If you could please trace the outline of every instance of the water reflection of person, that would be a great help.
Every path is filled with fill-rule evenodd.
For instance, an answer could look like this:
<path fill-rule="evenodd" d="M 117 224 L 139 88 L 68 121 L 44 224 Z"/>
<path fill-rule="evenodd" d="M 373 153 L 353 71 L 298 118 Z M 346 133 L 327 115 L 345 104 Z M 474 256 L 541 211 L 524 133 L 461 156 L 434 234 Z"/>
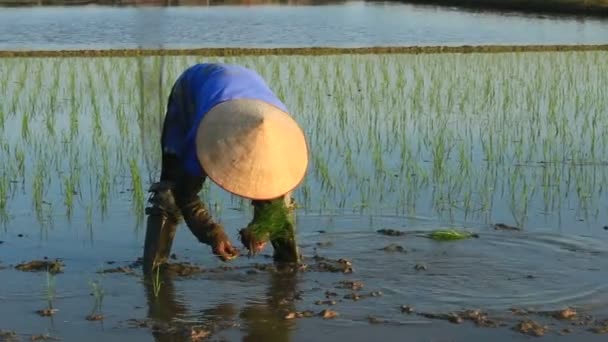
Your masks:
<path fill-rule="evenodd" d="M 155 281 L 154 276 L 145 276 L 143 283 L 144 283 L 148 307 L 148 317 L 152 322 L 170 325 L 175 318 L 187 313 L 189 309 L 185 300 L 176 297 L 175 288 L 173 282 L 172 275 L 165 272 L 159 272 L 159 277 L 156 282 L 161 284 L 157 287 L 158 293 L 156 293 L 154 283 Z M 155 341 L 162 342 L 174 341 L 174 338 L 165 332 L 152 329 L 152 333 L 154 337 Z"/>
<path fill-rule="evenodd" d="M 270 283 L 264 302 L 246 304 L 239 315 L 237 305 L 230 303 L 221 303 L 209 309 L 200 311 L 200 316 L 194 319 L 197 323 L 207 326 L 213 326 L 220 329 L 232 326 L 232 322 L 238 316 L 243 322 L 242 326 L 245 331 L 242 341 L 288 341 L 290 337 L 290 330 L 294 322 L 285 318 L 286 314 L 295 310 L 294 302 L 297 296 L 297 272 L 280 266 L 278 271 L 270 272 Z M 181 328 L 175 325 L 176 319 L 186 316 L 192 317 L 194 310 L 186 305 L 189 301 L 176 295 L 172 274 L 160 271 L 159 278 L 161 285 L 156 296 L 155 291 L 153 277 L 145 277 L 144 282 L 148 306 L 148 319 L 154 323 L 179 329 L 152 329 L 152 334 L 156 342 L 176 341 Z"/>
<path fill-rule="evenodd" d="M 268 289 L 265 303 L 252 303 L 248 305 L 241 311 L 240 318 L 244 321 L 243 326 L 246 331 L 242 341 L 247 342 L 252 341 L 264 341 L 281 342 L 290 340 L 290 331 L 295 323 L 294 320 L 289 320 L 285 319 L 286 314 L 295 310 L 295 302 L 297 295 L 297 271 L 285 269 L 270 273 L 270 285 Z"/>

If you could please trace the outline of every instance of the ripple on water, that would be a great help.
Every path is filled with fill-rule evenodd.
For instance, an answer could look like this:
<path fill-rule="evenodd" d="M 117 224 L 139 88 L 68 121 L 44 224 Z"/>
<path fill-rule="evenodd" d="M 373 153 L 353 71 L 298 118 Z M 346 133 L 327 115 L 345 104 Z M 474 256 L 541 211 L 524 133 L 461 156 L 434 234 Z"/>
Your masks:
<path fill-rule="evenodd" d="M 499 232 L 477 229 L 481 238 L 451 242 L 436 242 L 423 237 L 420 231 L 410 231 L 403 237 L 387 237 L 371 232 L 333 233 L 309 236 L 309 240 L 332 241 L 331 249 L 317 249 L 317 253 L 334 257 L 351 257 L 355 270 L 353 276 L 386 293 L 384 301 L 386 305 L 411 304 L 425 310 L 434 311 L 455 310 L 474 307 L 486 310 L 506 310 L 513 307 L 551 309 L 572 305 L 584 308 L 598 307 L 608 299 L 605 281 L 608 247 L 605 242 L 583 237 L 569 237 L 546 234 L 530 234 L 526 232 Z M 406 253 L 389 253 L 379 250 L 391 243 L 397 244 L 405 248 Z M 378 301 L 364 305 L 370 308 L 379 305 Z M 427 270 L 415 270 L 416 264 L 425 266 Z M 311 250 L 315 242 L 311 242 Z"/>

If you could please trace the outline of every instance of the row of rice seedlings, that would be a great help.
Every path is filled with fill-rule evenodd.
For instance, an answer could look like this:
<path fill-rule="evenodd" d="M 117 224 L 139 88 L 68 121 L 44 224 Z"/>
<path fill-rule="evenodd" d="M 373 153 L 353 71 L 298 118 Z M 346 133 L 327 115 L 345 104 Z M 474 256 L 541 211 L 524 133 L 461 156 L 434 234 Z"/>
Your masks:
<path fill-rule="evenodd" d="M 571 87 L 580 86 L 580 79 L 570 73 L 549 88 L 542 85 L 546 82 L 535 81 L 522 88 L 528 73 L 539 79 L 546 79 L 542 61 L 533 57 L 517 58 L 509 60 L 485 56 L 475 59 L 440 56 L 427 59 L 419 57 L 349 57 L 298 58 L 248 58 L 244 62 L 254 65 L 265 64 L 269 80 L 280 92 L 304 126 L 318 155 L 314 158 L 313 182 L 305 188 L 309 198 L 325 192 L 328 203 L 337 202 L 338 207 L 354 206 L 366 202 L 381 205 L 376 199 L 397 203 L 409 203 L 411 209 L 421 192 L 425 192 L 431 184 L 442 191 L 437 192 L 439 207 L 449 208 L 459 202 L 466 212 L 474 211 L 474 193 L 478 193 L 482 208 L 489 208 L 495 199 L 485 187 L 484 183 L 494 183 L 500 176 L 481 182 L 475 179 L 487 179 L 471 171 L 471 166 L 482 161 L 503 164 L 513 160 L 524 163 L 534 160 L 548 160 L 560 152 L 563 159 L 577 150 L 592 151 L 590 158 L 596 160 L 606 155 L 598 146 L 596 136 L 604 136 L 605 127 L 591 134 L 591 139 L 579 139 L 576 130 L 593 130 L 603 111 L 595 109 L 594 121 L 580 114 L 569 118 L 558 111 L 568 104 L 561 96 L 575 90 L 578 98 L 592 99 L 587 94 L 600 94 L 598 90 L 586 92 Z M 124 152 L 138 144 L 128 132 L 127 118 L 135 112 L 128 102 L 136 97 L 136 91 L 127 92 L 115 101 L 114 110 Z M 109 127 L 100 121 L 102 108 L 111 100 L 99 97 L 92 100 L 94 126 Z M 373 193 L 361 190 L 359 195 L 353 195 L 350 187 L 371 178 L 377 190 Z M 144 158 L 158 158 L 155 137 L 145 141 Z M 166 68 L 174 78 L 187 63 L 186 59 L 179 59 Z M 398 184 L 386 175 L 393 172 L 404 178 L 409 191 L 397 191 Z M 448 147 L 457 145 L 458 139 L 470 141 L 470 151 L 465 154 L 463 144 L 458 151 Z M 125 67 L 118 78 L 122 89 L 134 89 L 123 75 L 127 72 Z M 311 85 L 294 92 L 286 90 L 294 83 Z M 88 70 L 89 90 L 99 84 L 91 77 L 94 68 Z M 480 67 L 479 75 L 463 72 L 473 64 Z M 552 93 L 558 100 L 549 97 L 546 116 L 541 102 Z M 139 129 L 145 132 L 151 121 L 148 114 Z M 579 100 L 575 112 L 587 110 L 583 100 Z M 117 164 L 126 166 L 132 160 L 117 158 Z M 546 135 L 546 126 L 557 132 L 555 136 Z M 589 148 L 580 149 L 582 143 L 588 143 Z M 480 150 L 475 145 L 481 146 L 484 154 L 476 154 Z M 80 110 L 71 105 L 72 114 Z M 430 169 L 423 160 L 431 160 Z M 578 152 L 580 161 L 587 157 Z M 445 194 L 455 189 L 461 193 Z M 168 75 L 164 84 L 173 79 Z"/>

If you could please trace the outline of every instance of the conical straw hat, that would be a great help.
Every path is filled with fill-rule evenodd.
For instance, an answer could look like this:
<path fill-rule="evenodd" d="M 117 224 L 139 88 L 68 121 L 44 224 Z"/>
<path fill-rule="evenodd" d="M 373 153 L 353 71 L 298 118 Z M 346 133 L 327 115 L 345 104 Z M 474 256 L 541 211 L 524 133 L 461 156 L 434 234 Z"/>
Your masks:
<path fill-rule="evenodd" d="M 305 176 L 308 164 L 308 149 L 304 134 L 297 123 L 290 115 L 263 101 L 247 99 L 237 99 L 223 102 L 215 106 L 204 116 L 198 128 L 196 137 L 197 155 L 203 169 L 209 178 L 222 188 L 241 197 L 257 200 L 274 199 L 286 194 L 298 186 Z"/>

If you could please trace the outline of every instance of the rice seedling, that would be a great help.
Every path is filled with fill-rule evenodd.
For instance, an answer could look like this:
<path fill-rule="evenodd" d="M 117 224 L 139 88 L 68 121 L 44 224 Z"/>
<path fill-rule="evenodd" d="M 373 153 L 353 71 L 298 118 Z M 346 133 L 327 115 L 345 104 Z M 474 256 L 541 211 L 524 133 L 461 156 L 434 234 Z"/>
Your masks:
<path fill-rule="evenodd" d="M 155 265 L 154 269 L 156 270 L 155 274 L 152 280 L 153 289 L 154 297 L 157 298 L 159 297 L 160 291 L 163 283 L 161 279 L 160 274 L 161 269 L 160 265 Z"/>
<path fill-rule="evenodd" d="M 99 280 L 95 280 L 89 282 L 94 298 L 94 304 L 90 314 L 87 317 L 88 320 L 99 320 L 103 317 L 102 312 L 103 314 L 102 306 L 105 292 Z"/>
<path fill-rule="evenodd" d="M 144 205 L 144 199 L 145 197 L 142 185 L 142 181 L 140 177 L 139 168 L 135 159 L 131 157 L 129 163 L 131 174 L 132 190 L 133 188 L 132 197 L 133 203 L 135 207 L 135 211 L 138 217 L 140 217 L 143 215 Z"/>
<path fill-rule="evenodd" d="M 42 316 L 51 316 L 58 310 L 54 308 L 53 301 L 55 300 L 56 296 L 55 275 L 47 269 L 46 274 L 45 290 L 44 293 L 45 297 L 47 306 L 45 309 L 39 310 L 39 314 Z"/>
<path fill-rule="evenodd" d="M 214 57 L 210 60 L 239 63 L 256 68 L 283 99 L 306 131 L 311 147 L 311 172 L 296 193 L 307 212 L 350 208 L 359 212 L 393 212 L 432 216 L 445 221 L 492 220 L 494 215 L 512 214 L 520 220 L 535 219 L 529 207 L 541 207 L 546 218 L 575 203 L 577 211 L 563 215 L 594 215 L 599 205 L 606 172 L 591 166 L 608 160 L 606 115 L 608 86 L 606 52 L 563 52 L 547 54 L 402 55 Z M 88 195 L 103 207 L 120 198 L 113 195 L 118 182 L 131 182 L 133 211 L 139 218 L 142 206 L 142 178 L 154 179 L 158 171 L 158 137 L 168 88 L 182 69 L 198 59 L 194 57 L 86 59 L 52 62 L 41 59 L 0 61 L 8 97 L 0 107 L 0 123 L 14 163 L 12 174 L 27 180 L 27 173 L 36 174 L 41 159 L 52 179 L 58 179 L 66 207 L 75 203 L 67 190 L 79 187 L 70 169 L 79 168 L 93 184 Z M 213 186 L 202 191 L 212 207 L 217 204 L 219 210 L 236 201 Z M 31 191 L 26 194 L 34 205 L 42 200 L 32 175 Z M 55 140 L 52 133 L 67 142 L 44 153 Z M 47 97 L 36 96 L 37 89 L 46 89 Z M 66 162 L 71 159 L 87 160 L 90 162 Z M 130 76 L 130 70 L 138 70 L 135 78 Z M 5 196 L 8 209 L 11 197 Z"/>

